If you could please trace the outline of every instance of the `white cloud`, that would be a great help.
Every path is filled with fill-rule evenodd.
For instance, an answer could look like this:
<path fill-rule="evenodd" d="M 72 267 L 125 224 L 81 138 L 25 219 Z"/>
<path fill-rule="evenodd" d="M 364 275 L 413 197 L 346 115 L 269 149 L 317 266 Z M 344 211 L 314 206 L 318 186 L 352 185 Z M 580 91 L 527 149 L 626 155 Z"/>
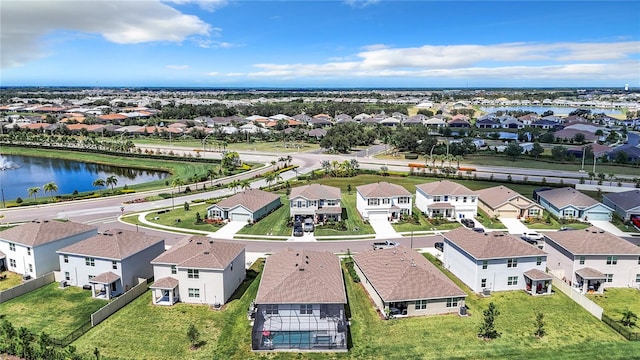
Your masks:
<path fill-rule="evenodd" d="M 225 0 L 166 0 L 166 2 L 172 3 L 180 5 L 189 4 L 191 3 L 196 4 L 201 8 L 208 11 L 212 12 L 219 8 L 227 5 L 229 1 Z"/>
<path fill-rule="evenodd" d="M 379 3 L 381 1 L 379 0 L 344 0 L 345 4 L 354 8 L 362 8 Z"/>
<path fill-rule="evenodd" d="M 185 70 L 189 68 L 189 65 L 166 65 L 165 68 L 172 70 Z"/>
<path fill-rule="evenodd" d="M 155 0 L 135 1 L 105 1 L 44 0 L 28 1 L 9 0 L 0 2 L 0 9 L 2 13 L 1 34 L 2 51 L 1 58 L 3 68 L 21 65 L 44 56 L 51 51 L 43 38 L 47 35 L 62 30 L 72 32 L 98 34 L 111 42 L 121 44 L 131 44 L 162 41 L 181 42 L 194 35 L 209 36 L 212 31 L 211 26 L 195 16 L 184 14 L 168 5 Z"/>
<path fill-rule="evenodd" d="M 219 76 L 222 74 L 218 72 L 208 72 L 207 75 L 210 76 Z"/>
<path fill-rule="evenodd" d="M 242 44 L 236 44 L 228 42 L 212 40 L 210 39 L 199 39 L 197 40 L 198 46 L 199 46 L 203 48 L 232 48 L 245 46 Z"/>
<path fill-rule="evenodd" d="M 348 77 L 418 77 L 441 78 L 447 77 L 458 78 L 577 79 L 640 79 L 640 61 L 636 58 L 640 51 L 640 42 L 628 41 L 608 43 L 511 43 L 488 45 L 460 45 L 440 46 L 426 45 L 421 47 L 403 48 L 392 48 L 382 45 L 370 46 L 356 55 L 356 61 L 351 57 L 344 57 L 350 61 L 337 60 L 318 64 L 269 64 L 261 63 L 252 65 L 259 70 L 247 75 L 256 78 L 279 77 L 293 78 Z"/>

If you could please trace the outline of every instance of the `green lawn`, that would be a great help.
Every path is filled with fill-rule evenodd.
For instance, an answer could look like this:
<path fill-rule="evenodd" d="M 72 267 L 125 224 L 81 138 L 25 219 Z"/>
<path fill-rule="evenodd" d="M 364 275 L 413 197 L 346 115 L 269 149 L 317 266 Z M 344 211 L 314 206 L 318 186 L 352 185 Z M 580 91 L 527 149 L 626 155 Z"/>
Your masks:
<path fill-rule="evenodd" d="M 267 235 L 269 234 L 275 236 L 292 236 L 292 228 L 287 226 L 287 223 L 290 217 L 290 213 L 288 204 L 289 202 L 287 196 L 281 196 L 281 201 L 283 205 L 271 213 L 254 224 L 243 227 L 237 234 L 256 235 Z"/>
<path fill-rule="evenodd" d="M 145 219 L 153 223 L 184 229 L 192 229 L 204 231 L 216 231 L 223 226 L 221 225 L 216 225 L 204 223 L 196 224 L 196 213 L 200 213 L 200 218 L 204 220 L 208 204 L 204 203 L 194 204 L 189 204 L 189 210 L 185 212 L 184 203 L 177 203 L 174 209 L 162 214 L 159 214 L 155 211 L 151 212 L 145 216 Z M 176 222 L 176 219 L 180 219 L 180 222 Z M 156 216 L 160 219 L 155 220 Z"/>
<path fill-rule="evenodd" d="M 498 220 L 495 220 L 491 218 L 482 210 L 478 208 L 476 218 L 482 225 L 489 229 L 506 229 L 506 228 L 503 223 Z"/>
<path fill-rule="evenodd" d="M 418 209 L 414 206 L 412 210 L 414 214 L 417 214 L 419 223 L 418 224 L 411 222 L 403 222 L 393 223 L 392 226 L 397 232 L 426 231 L 435 230 L 451 230 L 461 226 L 459 222 L 453 221 L 444 221 L 440 220 L 441 224 L 432 220 L 431 221 Z"/>
<path fill-rule="evenodd" d="M 640 291 L 633 288 L 610 288 L 605 290 L 603 295 L 587 295 L 587 297 L 595 302 L 603 308 L 605 313 L 615 320 L 620 320 L 622 316 L 622 312 L 626 310 L 630 310 L 640 317 Z"/>
<path fill-rule="evenodd" d="M 345 191 L 342 192 L 341 203 L 344 210 L 343 215 L 346 211 L 346 217 L 342 218 L 344 219 L 347 229 L 348 230 L 342 231 L 324 228 L 321 226 L 315 228 L 314 233 L 315 236 L 330 236 L 353 235 L 357 235 L 376 234 L 370 224 L 364 222 L 361 217 L 356 208 L 356 195 L 354 190 L 350 195 Z"/>
<path fill-rule="evenodd" d="M 22 275 L 15 273 L 6 271 L 1 273 L 2 275 L 6 275 L 7 277 L 6 279 L 2 280 L 0 280 L 0 291 L 2 291 L 16 286 L 22 283 Z"/>
<path fill-rule="evenodd" d="M 43 331 L 58 339 L 67 335 L 89 320 L 91 314 L 106 304 L 106 300 L 91 299 L 90 292 L 77 287 L 71 286 L 64 289 L 58 289 L 59 284 L 55 282 L 13 299 L 4 303 L 0 304 L 0 313 L 17 328 L 24 327 L 37 334 Z"/>
<path fill-rule="evenodd" d="M 303 152 L 312 150 L 316 150 L 320 148 L 318 144 L 307 143 L 303 142 L 292 142 L 288 141 L 284 145 L 282 141 L 274 142 L 257 141 L 248 143 L 244 142 L 240 143 L 227 143 L 223 150 L 216 145 L 214 140 L 207 141 L 207 150 L 220 151 L 218 150 L 272 152 L 275 150 L 282 153 L 288 153 Z M 158 144 L 164 146 L 191 147 L 195 149 L 202 149 L 202 141 L 191 139 L 174 139 L 170 144 L 168 140 L 155 138 L 138 138 L 133 140 L 135 144 L 148 145 Z"/>

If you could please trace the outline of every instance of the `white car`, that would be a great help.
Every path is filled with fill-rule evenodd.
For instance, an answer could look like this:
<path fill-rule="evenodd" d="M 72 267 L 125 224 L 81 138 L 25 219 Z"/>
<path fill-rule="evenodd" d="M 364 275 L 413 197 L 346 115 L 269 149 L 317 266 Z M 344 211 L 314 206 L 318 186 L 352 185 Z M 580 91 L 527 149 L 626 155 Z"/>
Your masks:
<path fill-rule="evenodd" d="M 522 238 L 526 240 L 542 240 L 544 236 L 536 232 L 526 232 L 522 234 Z"/>

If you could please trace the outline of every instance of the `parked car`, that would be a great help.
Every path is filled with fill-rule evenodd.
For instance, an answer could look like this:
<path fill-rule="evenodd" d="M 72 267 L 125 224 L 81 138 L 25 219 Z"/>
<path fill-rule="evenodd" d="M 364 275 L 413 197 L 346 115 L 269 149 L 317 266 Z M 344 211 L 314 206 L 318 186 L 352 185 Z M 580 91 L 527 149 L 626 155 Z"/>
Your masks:
<path fill-rule="evenodd" d="M 435 242 L 434 247 L 439 250 L 442 251 L 443 251 L 443 249 L 444 243 L 442 242 Z"/>
<path fill-rule="evenodd" d="M 484 228 L 478 227 L 474 227 L 472 230 L 479 233 L 483 233 L 485 232 Z"/>
<path fill-rule="evenodd" d="M 295 222 L 293 228 L 293 236 L 299 237 L 304 235 L 304 233 L 302 223 L 298 222 Z"/>
<path fill-rule="evenodd" d="M 374 250 L 382 249 L 386 249 L 395 247 L 399 246 L 399 243 L 397 242 L 387 240 L 383 242 L 374 242 L 372 245 Z"/>
<path fill-rule="evenodd" d="M 314 230 L 314 224 L 313 219 L 309 218 L 306 218 L 304 221 L 303 226 L 303 230 L 306 232 L 313 232 Z"/>
<path fill-rule="evenodd" d="M 540 234 L 536 232 L 525 232 L 522 234 L 522 238 L 525 240 L 529 240 L 531 241 L 535 240 L 535 241 L 544 239 L 542 238 L 544 237 Z"/>
<path fill-rule="evenodd" d="M 473 228 L 475 227 L 475 223 L 472 219 L 468 218 L 462 218 L 460 221 L 462 225 L 463 225 L 468 228 Z"/>

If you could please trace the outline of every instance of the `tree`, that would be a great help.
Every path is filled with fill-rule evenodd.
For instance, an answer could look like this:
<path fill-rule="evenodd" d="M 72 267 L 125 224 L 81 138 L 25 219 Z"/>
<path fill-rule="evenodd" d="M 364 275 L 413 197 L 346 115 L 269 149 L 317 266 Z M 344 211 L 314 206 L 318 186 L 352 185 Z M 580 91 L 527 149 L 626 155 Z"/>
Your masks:
<path fill-rule="evenodd" d="M 544 152 L 544 148 L 538 142 L 534 142 L 534 143 L 531 150 L 528 153 L 536 159 Z"/>
<path fill-rule="evenodd" d="M 551 151 L 552 158 L 557 161 L 564 161 L 567 156 L 567 151 L 566 147 L 562 146 L 554 146 Z"/>
<path fill-rule="evenodd" d="M 100 358 L 100 352 L 98 348 L 96 347 L 95 346 L 93 353 L 96 359 L 97 360 L 101 359 Z"/>
<path fill-rule="evenodd" d="M 635 321 L 637 320 L 638 316 L 630 310 L 628 309 L 627 309 L 622 312 L 622 318 L 620 321 L 623 325 L 627 327 L 631 327 L 635 326 Z"/>
<path fill-rule="evenodd" d="M 611 173 L 607 174 L 607 177 L 610 182 L 610 186 L 611 186 L 614 179 L 615 179 L 615 175 L 614 173 Z"/>
<path fill-rule="evenodd" d="M 115 175 L 110 175 L 112 176 L 107 177 L 105 181 L 105 185 L 108 186 L 110 186 L 113 193 L 114 186 L 117 185 L 118 180 L 117 179 Z"/>
<path fill-rule="evenodd" d="M 53 201 L 53 193 L 58 191 L 58 185 L 54 182 L 51 182 L 44 184 L 42 188 L 45 193 L 50 193 Z"/>
<path fill-rule="evenodd" d="M 190 343 L 191 347 L 191 349 L 196 349 L 198 346 L 200 342 L 199 338 L 200 336 L 199 332 L 195 326 L 196 325 L 190 324 L 187 330 L 187 338 Z"/>
<path fill-rule="evenodd" d="M 546 333 L 544 320 L 544 315 L 541 311 L 536 314 L 535 326 L 535 330 L 534 335 L 538 337 L 539 338 L 543 337 Z"/>
<path fill-rule="evenodd" d="M 510 157 L 512 161 L 514 161 L 519 157 L 522 152 L 523 149 L 515 142 L 511 142 L 505 149 L 505 155 L 509 156 Z"/>
<path fill-rule="evenodd" d="M 352 188 L 351 184 L 349 183 L 347 186 L 347 190 L 348 194 L 351 194 Z"/>
<path fill-rule="evenodd" d="M 495 321 L 497 317 L 500 313 L 493 302 L 489 302 L 489 308 L 483 311 L 483 322 L 481 326 L 479 331 L 478 336 L 487 339 L 495 339 L 502 334 L 495 329 Z"/>
<path fill-rule="evenodd" d="M 580 143 L 580 144 L 584 143 L 585 139 L 585 135 L 582 133 L 576 133 L 573 138 L 573 139 L 576 143 Z"/>
<path fill-rule="evenodd" d="M 180 188 L 183 184 L 184 186 L 184 182 L 181 178 L 177 177 L 173 179 L 171 185 L 173 188 L 178 187 L 178 192 L 180 192 Z"/>
<path fill-rule="evenodd" d="M 185 211 L 189 211 L 190 207 L 189 203 L 186 201 L 185 201 L 183 206 Z"/>
<path fill-rule="evenodd" d="M 92 184 L 92 186 L 99 188 L 106 186 L 106 183 L 104 179 L 99 178 L 95 180 L 94 180 Z"/>
<path fill-rule="evenodd" d="M 380 168 L 380 172 L 382 176 L 387 176 L 388 174 L 388 170 L 389 170 L 387 166 L 381 166 Z"/>
<path fill-rule="evenodd" d="M 603 182 L 606 177 L 606 174 L 604 173 L 599 173 L 597 174 L 598 180 L 598 185 L 602 185 Z"/>
<path fill-rule="evenodd" d="M 30 197 L 32 196 L 34 197 L 34 201 L 37 200 L 37 194 L 40 190 L 40 188 L 38 187 L 32 187 L 27 189 L 29 198 Z"/>
<path fill-rule="evenodd" d="M 276 181 L 276 173 L 272 172 L 271 172 L 265 175 L 265 181 L 270 189 L 271 188 L 271 184 Z"/>
<path fill-rule="evenodd" d="M 251 183 L 249 179 L 244 179 L 240 181 L 240 185 L 239 185 L 243 190 L 250 189 L 251 187 Z"/>

